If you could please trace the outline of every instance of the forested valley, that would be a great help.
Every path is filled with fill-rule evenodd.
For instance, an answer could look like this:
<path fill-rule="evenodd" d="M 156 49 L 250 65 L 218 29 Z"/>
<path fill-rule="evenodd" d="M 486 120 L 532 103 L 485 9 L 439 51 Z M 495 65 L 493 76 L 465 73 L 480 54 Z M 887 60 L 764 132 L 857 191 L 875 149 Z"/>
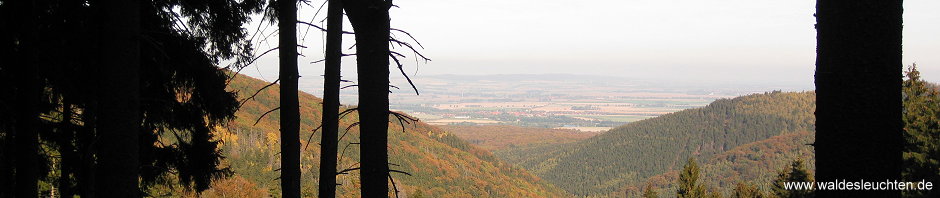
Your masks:
<path fill-rule="evenodd" d="M 429 124 L 406 112 L 392 110 L 389 92 L 404 91 L 420 96 L 420 89 L 407 67 L 430 61 L 421 42 L 409 32 L 393 26 L 390 10 L 400 8 L 390 0 L 327 0 L 320 2 L 293 0 L 12 1 L 0 1 L 0 197 L 367 197 L 695 197 L 938 197 L 940 190 L 815 191 L 785 189 L 783 183 L 842 180 L 891 180 L 940 182 L 940 86 L 924 80 L 915 64 L 902 69 L 901 56 L 902 5 L 900 0 L 817 1 L 815 90 L 796 92 L 773 90 L 721 99 L 709 93 L 689 94 L 661 93 L 649 89 L 639 95 L 622 94 L 619 103 L 599 95 L 577 103 L 548 107 L 552 100 L 570 98 L 556 92 L 537 100 L 543 109 L 526 103 L 512 111 L 483 111 L 479 114 L 506 115 L 502 120 L 480 119 L 441 127 Z M 301 67 L 323 65 L 323 97 L 301 91 Z M 271 52 L 276 54 L 277 78 L 268 82 L 243 74 Z M 299 28 L 322 32 L 323 53 L 302 50 L 312 46 Z M 357 104 L 340 104 L 340 89 L 356 89 Z M 600 110 L 600 106 L 639 111 L 632 114 L 616 114 L 617 122 Z M 344 61 L 355 61 L 355 79 L 341 74 Z M 542 123 L 531 125 L 484 125 L 489 123 L 522 122 L 532 119 Z M 388 79 L 399 72 L 408 84 L 394 84 Z M 595 126 L 564 126 L 551 120 L 563 120 Z M 677 99 L 666 102 L 648 100 L 644 94 Z M 524 90 L 520 96 L 542 96 L 540 90 Z M 309 21 L 298 18 L 304 9 L 315 14 Z M 502 105 L 466 104 L 486 110 Z M 581 132 L 578 128 L 604 128 L 604 132 Z M 566 113 L 594 113 L 590 116 L 560 116 Z M 310 56 L 324 59 L 303 63 Z M 355 39 L 343 44 L 345 34 Z M 608 130 L 612 123 L 627 123 Z M 550 126 L 555 128 L 536 128 L 519 126 Z"/>

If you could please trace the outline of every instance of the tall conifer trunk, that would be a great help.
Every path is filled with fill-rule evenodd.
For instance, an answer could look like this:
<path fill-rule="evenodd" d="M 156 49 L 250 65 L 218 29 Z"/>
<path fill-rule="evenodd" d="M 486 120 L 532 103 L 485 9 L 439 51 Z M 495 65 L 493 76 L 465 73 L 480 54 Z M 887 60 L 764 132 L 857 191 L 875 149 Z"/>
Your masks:
<path fill-rule="evenodd" d="M 298 78 L 296 29 L 297 19 L 297 0 L 281 0 L 278 2 L 279 10 L 278 20 L 279 32 L 279 53 L 280 69 L 279 76 L 281 84 L 280 89 L 280 109 L 281 165 L 280 175 L 282 192 L 282 197 L 287 198 L 296 198 L 300 197 L 300 183 L 301 173 L 299 165 L 300 159 L 299 120 L 300 120 L 298 94 Z"/>
<path fill-rule="evenodd" d="M 389 44 L 390 26 L 389 9 L 392 1 L 376 0 L 346 0 L 343 6 L 354 29 L 356 41 L 357 66 L 359 86 L 359 104 L 361 155 L 361 168 L 362 196 L 368 198 L 388 196 L 388 143 L 389 77 Z"/>
<path fill-rule="evenodd" d="M 60 148 L 59 150 L 61 157 L 60 176 L 57 182 L 58 184 L 60 197 L 73 197 L 72 181 L 70 177 L 73 171 L 75 155 L 73 143 L 74 132 L 72 124 L 72 117 L 73 113 L 72 109 L 72 105 L 69 99 L 64 99 L 63 103 L 62 120 L 59 129 L 59 144 Z"/>
<path fill-rule="evenodd" d="M 817 103 L 816 118 L 817 136 L 815 145 L 817 161 L 817 181 L 826 182 L 844 178 L 849 181 L 882 181 L 899 178 L 901 169 L 902 128 L 901 113 L 901 65 L 902 0 L 817 0 L 817 63 L 816 75 Z M 817 191 L 819 197 L 899 197 L 899 191 Z"/>
<path fill-rule="evenodd" d="M 103 197 L 139 197 L 139 156 L 138 138 L 140 124 L 139 113 L 139 82 L 140 52 L 139 48 L 140 30 L 139 1 L 117 0 L 107 0 L 101 2 L 101 14 L 102 28 L 99 33 L 101 69 L 98 90 L 99 109 L 97 121 L 98 139 L 96 143 L 98 153 L 97 158 L 99 162 L 96 191 L 97 195 Z"/>
<path fill-rule="evenodd" d="M 38 25 L 36 21 L 35 6 L 33 1 L 15 1 L 13 6 L 23 19 L 16 22 L 18 45 L 15 52 L 18 56 L 14 62 L 13 71 L 16 85 L 15 96 L 14 119 L 15 119 L 13 136 L 14 152 L 13 150 L 15 172 L 14 179 L 15 185 L 14 190 L 15 197 L 38 197 L 39 160 L 38 152 L 39 148 L 38 141 L 39 107 L 43 86 L 39 73 L 36 58 L 38 40 L 36 37 Z"/>
<path fill-rule="evenodd" d="M 338 129 L 339 91 L 341 73 L 342 33 L 343 13 L 342 0 L 329 0 L 329 5 L 327 13 L 327 36 L 324 79 L 324 93 L 322 117 L 321 159 L 320 167 L 319 198 L 330 198 L 335 197 L 336 183 L 336 171 L 338 143 Z"/>

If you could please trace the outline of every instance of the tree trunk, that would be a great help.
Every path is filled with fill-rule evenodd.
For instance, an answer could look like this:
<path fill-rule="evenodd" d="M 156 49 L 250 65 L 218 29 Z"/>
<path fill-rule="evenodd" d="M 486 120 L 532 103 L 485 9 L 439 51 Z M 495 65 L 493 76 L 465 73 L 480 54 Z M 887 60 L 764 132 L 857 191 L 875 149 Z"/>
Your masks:
<path fill-rule="evenodd" d="M 298 79 L 296 28 L 297 20 L 297 0 L 283 0 L 278 2 L 279 10 L 278 21 L 279 19 L 279 47 L 280 69 L 279 76 L 281 84 L 280 91 L 281 165 L 280 175 L 281 179 L 282 197 L 287 198 L 296 198 L 300 197 L 300 184 L 301 172 L 299 167 L 300 159 L 299 124 Z"/>
<path fill-rule="evenodd" d="M 815 147 L 817 160 L 817 181 L 826 182 L 845 179 L 851 182 L 864 181 L 881 181 L 899 179 L 901 170 L 902 127 L 901 112 L 901 76 L 902 0 L 857 0 L 853 1 L 817 0 L 817 65 L 816 74 L 817 102 L 816 119 L 817 135 Z M 819 197 L 898 197 L 901 191 L 817 191 Z"/>
<path fill-rule="evenodd" d="M 341 73 L 342 39 L 342 31 L 343 15 L 342 0 L 329 0 L 329 5 L 327 15 L 327 35 L 325 69 L 324 76 L 324 93 L 322 117 L 321 123 L 322 127 L 321 150 L 319 193 L 319 198 L 331 198 L 335 197 L 336 183 L 336 173 L 338 142 L 338 129 L 339 91 Z"/>
<path fill-rule="evenodd" d="M 14 190 L 15 197 L 38 197 L 39 164 L 38 157 L 39 148 L 38 141 L 39 108 L 43 87 L 36 60 L 36 49 L 38 40 L 36 36 L 38 27 L 34 11 L 34 1 L 16 1 L 12 6 L 23 16 L 22 20 L 15 22 L 19 40 L 18 48 L 15 52 L 18 56 L 15 61 L 13 71 L 16 85 L 15 96 L 14 119 L 15 119 L 13 136 L 14 152 L 14 164 L 15 172 L 14 179 L 15 185 Z"/>
<path fill-rule="evenodd" d="M 390 20 L 388 10 L 392 2 L 381 0 L 346 0 L 343 6 L 356 33 L 356 44 L 359 97 L 360 143 L 361 148 L 360 171 L 362 197 L 388 197 L 388 152 L 387 148 L 389 109 L 389 46 Z"/>
<path fill-rule="evenodd" d="M 81 117 L 84 124 L 80 131 L 76 133 L 76 144 L 79 161 L 78 162 L 78 168 L 75 175 L 78 181 L 77 185 L 80 197 L 89 197 L 93 198 L 98 196 L 95 192 L 96 173 L 96 163 L 94 158 L 95 148 L 94 142 L 96 135 L 97 111 L 97 99 L 87 100 L 86 105 L 82 112 Z M 91 95 L 92 98 L 97 96 Z"/>
<path fill-rule="evenodd" d="M 63 197 L 73 197 L 72 184 L 70 177 L 73 169 L 75 156 L 73 144 L 74 131 L 72 125 L 72 117 L 73 113 L 72 109 L 72 105 L 68 99 L 63 99 L 63 112 L 62 114 L 63 118 L 60 124 L 59 131 L 59 144 L 60 148 L 59 150 L 61 158 L 60 169 L 60 177 L 58 178 L 59 194 Z"/>
<path fill-rule="evenodd" d="M 101 13 L 102 28 L 100 34 L 101 51 L 100 58 L 102 68 L 98 94 L 99 106 L 97 129 L 98 133 L 98 153 L 97 158 L 99 162 L 96 192 L 100 197 L 139 197 L 139 188 L 138 184 L 139 172 L 138 136 L 140 123 L 139 114 L 139 40 L 140 34 L 139 11 L 139 1 L 110 0 L 102 2 Z"/>

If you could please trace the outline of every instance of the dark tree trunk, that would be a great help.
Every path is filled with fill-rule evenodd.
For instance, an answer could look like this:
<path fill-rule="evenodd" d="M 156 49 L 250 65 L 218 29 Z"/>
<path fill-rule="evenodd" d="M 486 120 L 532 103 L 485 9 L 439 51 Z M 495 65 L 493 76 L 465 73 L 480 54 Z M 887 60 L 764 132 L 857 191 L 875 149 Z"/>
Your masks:
<path fill-rule="evenodd" d="M 844 178 L 850 182 L 862 180 L 868 181 L 881 181 L 900 178 L 902 138 L 901 101 L 901 64 L 902 0 L 855 0 L 851 1 L 829 0 L 817 0 L 817 62 L 816 77 L 817 99 L 817 135 L 815 147 L 817 160 L 817 181 L 826 182 Z M 899 197 L 900 191 L 816 191 L 820 197 Z"/>
<path fill-rule="evenodd" d="M 338 134 L 339 89 L 341 73 L 342 33 L 343 13 L 342 0 L 329 0 L 329 5 L 327 13 L 327 33 L 326 54 L 324 78 L 324 93 L 322 117 L 321 123 L 322 127 L 321 150 L 319 193 L 319 198 L 330 198 L 335 197 L 336 183 L 336 168 L 337 162 Z"/>
<path fill-rule="evenodd" d="M 297 0 L 283 0 L 278 2 L 279 10 L 278 21 L 279 19 L 279 50 L 280 70 L 279 74 L 280 82 L 280 104 L 281 168 L 280 172 L 281 179 L 282 197 L 287 198 L 296 198 L 300 197 L 300 184 L 301 172 L 299 167 L 300 159 L 299 124 L 298 79 L 296 28 L 297 20 Z"/>
<path fill-rule="evenodd" d="M 38 159 L 38 134 L 39 116 L 36 108 L 39 104 L 41 87 L 37 76 L 32 71 L 32 74 L 26 73 L 19 75 L 17 80 L 23 84 L 18 87 L 17 96 L 16 118 L 14 140 L 15 148 L 15 191 L 16 197 L 38 197 L 38 191 L 39 164 Z M 31 68 L 35 66 L 26 66 Z"/>
<path fill-rule="evenodd" d="M 389 109 L 389 42 L 390 26 L 389 9 L 392 1 L 376 0 L 345 0 L 343 6 L 355 31 L 356 44 L 359 97 L 360 137 L 361 155 L 360 164 L 362 197 L 388 197 L 388 152 L 387 148 Z"/>
<path fill-rule="evenodd" d="M 60 197 L 73 197 L 72 182 L 70 177 L 73 171 L 75 155 L 73 144 L 74 130 L 71 119 L 73 114 L 72 105 L 68 99 L 63 100 L 63 112 L 62 114 L 63 118 L 60 125 L 58 133 L 59 133 L 59 144 L 60 148 L 59 150 L 61 158 L 60 171 L 60 176 L 58 179 L 58 184 Z"/>
<path fill-rule="evenodd" d="M 97 100 L 92 99 L 87 101 L 88 102 L 82 112 L 81 116 L 84 126 L 80 128 L 80 132 L 76 132 L 76 148 L 79 160 L 76 173 L 75 174 L 77 181 L 77 186 L 79 189 L 79 195 L 82 197 L 89 197 L 93 198 L 97 196 L 95 192 L 95 187 L 96 177 L 95 170 L 96 164 L 94 159 L 95 147 L 94 140 L 96 136 L 96 130 Z M 96 97 L 92 95 L 91 97 Z"/>
<path fill-rule="evenodd" d="M 15 185 L 14 190 L 15 197 L 38 197 L 39 161 L 38 152 L 39 148 L 38 141 L 39 108 L 43 85 L 39 75 L 38 67 L 35 56 L 38 39 L 36 37 L 37 31 L 36 16 L 33 11 L 35 2 L 29 1 L 16 1 L 13 6 L 23 17 L 17 24 L 19 43 L 15 52 L 17 56 L 13 70 L 16 85 L 15 96 L 14 119 L 15 119 L 13 136 L 15 173 L 14 178 Z"/>
<path fill-rule="evenodd" d="M 98 140 L 95 144 L 98 148 L 97 158 L 99 162 L 96 192 L 99 197 L 140 197 L 138 184 L 139 170 L 138 136 L 140 123 L 139 114 L 139 40 L 140 34 L 139 11 L 139 1 L 111 0 L 102 2 L 101 13 L 102 28 L 99 41 L 101 45 L 100 59 L 101 63 L 100 80 L 98 98 L 100 107 L 97 120 Z"/>

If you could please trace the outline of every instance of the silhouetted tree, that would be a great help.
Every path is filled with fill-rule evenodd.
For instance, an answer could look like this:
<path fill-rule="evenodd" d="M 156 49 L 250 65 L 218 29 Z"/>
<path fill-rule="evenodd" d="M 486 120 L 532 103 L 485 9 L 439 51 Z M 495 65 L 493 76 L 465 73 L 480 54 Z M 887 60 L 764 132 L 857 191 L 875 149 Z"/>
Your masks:
<path fill-rule="evenodd" d="M 139 1 L 112 0 L 102 2 L 101 12 L 100 51 L 99 55 L 102 66 L 98 93 L 99 109 L 97 129 L 98 135 L 98 152 L 96 156 L 99 162 L 96 190 L 99 196 L 108 197 L 139 197 L 138 177 L 139 173 L 139 154 L 138 137 L 140 124 L 139 113 L 139 101 L 140 97 L 139 86 L 140 50 L 139 46 L 140 30 L 140 22 L 139 9 L 127 9 L 139 7 Z"/>
<path fill-rule="evenodd" d="M 225 91 L 226 75 L 218 66 L 219 61 L 235 59 L 241 63 L 250 51 L 242 25 L 248 20 L 247 14 L 259 12 L 263 1 L 258 0 L 232 1 L 145 1 L 123 2 L 101 1 L 0 1 L 0 27 L 19 31 L 0 33 L 0 77 L 29 78 L 30 81 L 0 80 L 0 91 L 15 93 L 29 91 L 39 93 L 36 99 L 17 101 L 11 97 L 0 97 L 0 108 L 29 107 L 38 110 L 22 122 L 15 116 L 0 112 L 0 140 L 5 143 L 0 155 L 4 159 L 17 158 L 9 153 L 31 153 L 8 150 L 18 128 L 6 124 L 32 122 L 43 132 L 38 141 L 61 154 L 60 176 L 57 181 L 65 191 L 72 182 L 71 172 L 82 197 L 110 196 L 133 197 L 157 181 L 167 181 L 166 175 L 174 174 L 184 186 L 204 190 L 212 178 L 224 176 L 225 169 L 219 166 L 220 155 L 211 131 L 233 117 L 237 103 L 234 93 Z M 25 186 L 36 182 L 21 182 L 21 189 L 6 178 L 30 178 L 51 175 L 47 165 L 56 162 L 49 152 L 42 152 L 35 163 L 28 160 L 13 160 L 3 163 L 2 181 L 10 187 L 11 191 L 1 190 L 4 197 L 15 189 L 25 197 L 38 195 L 37 189 Z M 174 141 L 162 142 L 157 138 L 168 138 Z M 26 9 L 17 6 L 32 6 L 36 9 Z M 16 166 L 7 170 L 6 165 Z M 28 76 L 23 72 L 35 72 Z M 18 138 L 31 138 L 25 135 Z"/>
<path fill-rule="evenodd" d="M 342 0 L 329 0 L 327 15 L 327 34 L 325 60 L 324 83 L 324 89 L 322 119 L 321 123 L 322 127 L 320 171 L 319 181 L 319 197 L 324 198 L 330 198 L 335 197 L 336 186 L 338 141 L 339 109 L 340 102 L 339 97 L 341 72 L 343 13 Z"/>
<path fill-rule="evenodd" d="M 13 15 L 22 19 L 20 20 L 12 21 L 9 31 L 13 32 L 12 56 L 9 64 L 5 69 L 12 74 L 13 80 L 12 84 L 14 88 L 12 92 L 14 103 L 11 107 L 13 114 L 13 127 L 10 134 L 14 150 L 10 153 L 13 157 L 14 166 L 13 189 L 14 197 L 38 197 L 38 180 L 40 176 L 39 147 L 39 118 L 43 84 L 40 75 L 39 67 L 36 65 L 39 41 L 37 37 L 38 25 L 38 20 L 35 14 L 37 10 L 35 3 L 28 1 L 11 2 L 8 11 Z"/>
<path fill-rule="evenodd" d="M 837 179 L 874 181 L 900 178 L 903 138 L 901 115 L 901 80 L 902 0 L 859 0 L 855 1 L 817 0 L 817 56 L 815 81 L 817 90 L 816 126 L 817 134 L 815 146 L 817 161 L 817 181 L 833 181 Z M 900 191 L 818 191 L 821 197 L 860 197 L 899 197 Z"/>
<path fill-rule="evenodd" d="M 289 198 L 295 198 L 300 197 L 300 179 L 301 175 L 300 166 L 300 151 L 299 128 L 300 120 L 298 94 L 298 78 L 296 29 L 297 19 L 297 0 L 279 0 L 278 5 L 279 56 L 280 104 L 280 125 L 281 163 L 280 176 L 282 193 L 282 197 Z"/>
<path fill-rule="evenodd" d="M 389 106 L 389 60 L 390 55 L 389 46 L 390 26 L 389 9 L 392 5 L 391 1 L 381 0 L 349 0 L 344 2 L 343 7 L 355 32 L 358 77 L 359 85 L 359 104 L 358 108 L 361 134 L 360 139 L 361 154 L 360 161 L 361 192 L 363 197 L 387 197 L 389 192 L 388 185 L 389 172 L 387 143 L 388 139 Z"/>
<path fill-rule="evenodd" d="M 918 182 L 922 180 L 937 183 L 940 179 L 940 92 L 934 88 L 930 88 L 928 83 L 921 79 L 915 64 L 906 71 L 907 79 L 903 81 L 903 100 L 904 110 L 903 115 L 905 138 L 905 143 L 903 152 L 904 168 L 902 175 L 905 181 Z M 935 191 L 917 190 L 903 191 L 905 196 L 918 197 L 935 197 L 939 194 Z"/>
<path fill-rule="evenodd" d="M 693 158 L 689 158 L 686 164 L 683 169 L 680 173 L 679 177 L 677 193 L 677 197 L 682 198 L 698 198 L 707 196 L 705 189 L 703 185 L 699 183 L 700 174 L 700 170 L 697 164 Z"/>

